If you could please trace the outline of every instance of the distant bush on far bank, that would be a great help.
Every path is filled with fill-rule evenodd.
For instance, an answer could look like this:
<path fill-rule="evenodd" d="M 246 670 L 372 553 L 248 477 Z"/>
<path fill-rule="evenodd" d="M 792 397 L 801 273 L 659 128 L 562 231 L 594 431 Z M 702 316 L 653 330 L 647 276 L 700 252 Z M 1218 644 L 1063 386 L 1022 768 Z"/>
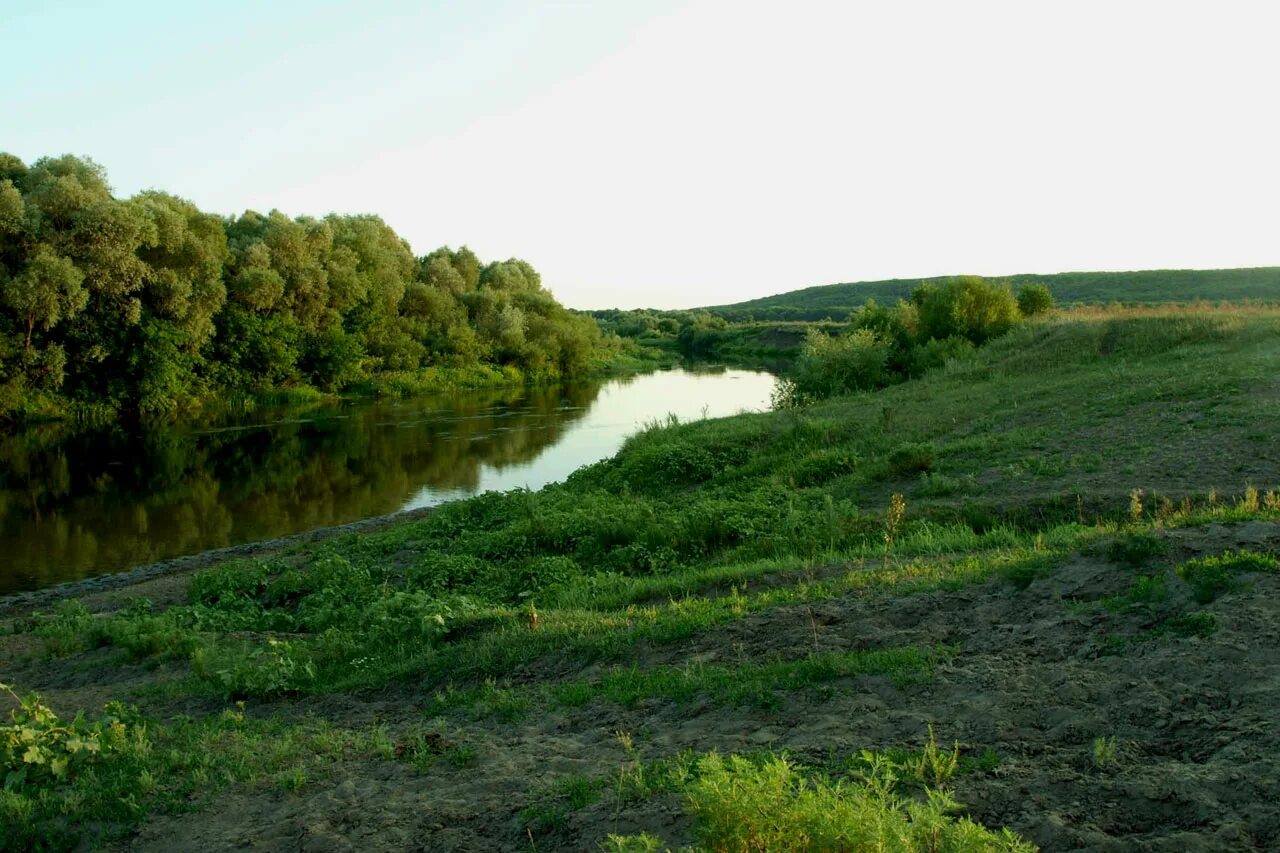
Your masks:
<path fill-rule="evenodd" d="M 774 407 L 786 408 L 857 391 L 880 388 L 972 355 L 976 348 L 1014 328 L 1028 314 L 1020 309 L 1023 293 L 1033 314 L 1044 314 L 1052 305 L 1052 294 L 1042 285 L 1026 285 L 1017 298 L 1007 285 L 989 282 L 977 276 L 962 276 L 940 283 L 926 282 L 891 309 L 870 301 L 849 318 L 854 330 L 841 336 L 814 330 L 809 332 L 793 370 L 780 381 L 774 396 Z"/>
<path fill-rule="evenodd" d="M 1017 300 L 1019 309 L 1024 317 L 1032 317 L 1047 313 L 1054 308 L 1054 299 L 1050 290 L 1046 285 L 1037 283 L 1024 285 L 1018 289 Z"/>

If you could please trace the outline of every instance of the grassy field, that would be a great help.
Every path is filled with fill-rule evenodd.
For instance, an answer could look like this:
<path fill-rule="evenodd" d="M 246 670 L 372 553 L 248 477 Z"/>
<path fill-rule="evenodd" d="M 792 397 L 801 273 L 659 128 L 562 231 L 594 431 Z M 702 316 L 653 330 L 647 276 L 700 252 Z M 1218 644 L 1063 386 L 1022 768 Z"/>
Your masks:
<path fill-rule="evenodd" d="M 1154 270 L 1127 272 L 1073 272 L 1041 275 L 1027 274 L 990 278 L 995 282 L 1009 283 L 1015 290 L 1022 284 L 1041 283 L 1049 286 L 1059 304 L 1067 306 L 1121 304 L 1133 305 L 1257 300 L 1273 304 L 1280 301 L 1280 267 L 1218 270 Z M 890 305 L 906 297 L 923 279 L 898 279 L 817 286 L 734 304 L 704 309 L 734 322 L 757 321 L 795 321 L 842 320 L 870 299 Z"/>
<path fill-rule="evenodd" d="M 1023 325 L 961 360 L 895 386 L 790 410 L 687 423 L 653 423 L 613 457 L 538 492 L 491 494 L 448 505 L 414 523 L 84 597 L 43 613 L 9 611 L 0 640 L 0 667 L 16 722 L 0 731 L 0 750 L 13 772 L 0 795 L 0 843 L 11 849 L 103 845 L 146 850 L 232 849 L 635 850 L 785 850 L 1274 849 L 1280 842 L 1274 709 L 1280 701 L 1280 494 L 1280 308 L 1076 309 Z"/>

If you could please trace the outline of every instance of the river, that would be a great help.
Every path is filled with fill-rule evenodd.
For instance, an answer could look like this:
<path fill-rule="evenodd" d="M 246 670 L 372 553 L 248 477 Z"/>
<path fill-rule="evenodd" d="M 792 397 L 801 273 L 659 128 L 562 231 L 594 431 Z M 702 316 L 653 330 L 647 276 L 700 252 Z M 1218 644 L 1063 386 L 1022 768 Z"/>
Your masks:
<path fill-rule="evenodd" d="M 642 424 L 673 414 L 685 420 L 766 409 L 774 379 L 767 373 L 734 369 L 676 369 L 599 382 L 580 382 L 551 387 L 491 389 L 403 400 L 344 403 L 226 418 L 202 428 L 103 429 L 83 432 L 52 424 L 0 437 L 0 595 L 122 570 L 156 561 L 429 506 L 491 490 L 539 487 L 562 479 L 579 467 L 613 455 Z"/>

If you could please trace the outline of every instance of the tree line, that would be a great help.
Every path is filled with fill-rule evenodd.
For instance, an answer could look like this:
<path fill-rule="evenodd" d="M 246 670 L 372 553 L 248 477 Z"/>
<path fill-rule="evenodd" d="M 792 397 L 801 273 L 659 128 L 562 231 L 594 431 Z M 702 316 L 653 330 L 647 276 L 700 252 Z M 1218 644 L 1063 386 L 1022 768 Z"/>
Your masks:
<path fill-rule="evenodd" d="M 45 157 L 28 165 L 14 155 L 0 153 L 0 420 L 81 410 L 112 414 L 168 416 L 215 395 L 250 395 L 299 386 L 334 392 L 411 376 L 427 368 L 487 373 L 511 378 L 567 376 L 586 371 L 604 344 L 597 323 L 558 304 L 532 266 L 519 259 L 484 263 L 469 249 L 444 247 L 421 257 L 376 215 L 287 216 L 276 210 L 228 217 L 201 211 L 193 203 L 164 192 L 146 191 L 124 200 L 113 195 L 103 168 L 86 157 Z"/>

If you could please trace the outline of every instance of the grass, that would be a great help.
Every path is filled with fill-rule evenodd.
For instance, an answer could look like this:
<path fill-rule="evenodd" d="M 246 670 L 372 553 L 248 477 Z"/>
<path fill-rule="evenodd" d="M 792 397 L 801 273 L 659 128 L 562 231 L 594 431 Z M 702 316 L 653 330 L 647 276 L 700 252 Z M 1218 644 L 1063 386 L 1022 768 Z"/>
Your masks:
<path fill-rule="evenodd" d="M 420 769 L 483 767 L 478 740 L 433 722 L 408 732 L 339 728 L 273 713 L 328 694 L 399 690 L 421 698 L 425 713 L 464 726 L 518 726 L 602 707 L 621 715 L 696 702 L 766 714 L 796 692 L 822 702 L 846 679 L 875 676 L 908 688 L 958 649 L 927 646 L 832 650 L 823 644 L 814 610 L 919 595 L 943 596 L 986 583 L 1015 598 L 1073 559 L 1106 560 L 1124 582 L 1088 605 L 1114 633 L 1101 650 L 1124 654 L 1153 639 L 1209 636 L 1219 623 L 1209 604 L 1253 574 L 1277 570 L 1271 554 L 1230 552 L 1175 564 L 1170 530 L 1280 517 L 1280 464 L 1254 436 L 1280 412 L 1272 388 L 1280 367 L 1280 311 L 1258 307 L 1067 312 L 1017 329 L 961 361 L 884 390 L 837 398 L 803 409 L 647 427 L 616 455 L 543 490 L 481 495 L 382 531 L 302 545 L 274 559 L 231 562 L 194 576 L 185 602 L 154 606 L 143 598 L 97 613 L 74 601 L 14 625 L 37 638 L 44 659 L 23 672 L 152 672 L 136 719 L 149 745 L 115 770 L 95 769 L 96 782 L 62 781 L 4 800 L 11 822 L 46 816 L 48 846 L 73 846 L 83 834 L 122 832 L 149 813 L 184 807 L 185 796 L 233 786 L 302 790 L 347 758 L 402 761 Z M 852 822 L 877 820 L 894 844 L 919 844 L 918 826 L 965 844 L 1015 844 L 950 814 L 947 762 L 967 759 L 938 747 L 893 761 L 894 787 L 881 797 L 886 754 L 841 768 L 703 757 L 643 770 L 650 778 L 621 786 L 633 792 L 657 787 L 686 796 L 703 845 L 782 844 L 777 828 L 824 843 L 861 845 Z M 677 665 L 692 646 L 717 647 L 728 628 L 773 631 L 781 624 L 812 625 L 813 646 L 773 656 L 768 633 L 747 652 Z M 587 803 L 596 788 L 579 780 L 554 795 L 548 821 L 567 803 Z M 771 789 L 770 823 L 733 835 Z M 261 712 L 219 711 L 238 699 Z M 174 707 L 203 709 L 192 719 L 174 717 Z"/>
<path fill-rule="evenodd" d="M 1124 593 L 1102 599 L 1100 603 L 1103 609 L 1122 616 L 1136 615 L 1141 618 L 1143 628 L 1130 635 L 1111 634 L 1103 639 L 1103 652 L 1122 656 L 1145 643 L 1168 638 L 1204 638 L 1212 635 L 1217 627 L 1217 619 L 1211 611 L 1193 609 L 1194 605 L 1207 605 L 1227 591 L 1240 587 L 1240 575 L 1255 573 L 1273 573 L 1280 569 L 1280 561 L 1270 554 L 1239 550 L 1189 560 L 1177 566 L 1174 572 L 1142 575 L 1136 578 Z M 1132 564 L 1145 562 L 1147 554 L 1165 555 L 1167 547 L 1163 541 L 1149 532 L 1138 532 L 1114 539 L 1106 545 L 1106 554 L 1113 556 L 1119 551 L 1121 560 Z M 1174 577 L 1182 581 L 1182 591 L 1171 588 Z M 1241 505 L 1250 505 L 1248 497 L 1240 501 Z"/>
<path fill-rule="evenodd" d="M 673 790 L 684 793 L 687 812 L 695 819 L 694 834 L 703 849 L 725 851 L 901 850 L 906 851 L 1027 851 L 1035 848 L 1009 831 L 992 832 L 965 818 L 951 815 L 960 807 L 946 786 L 958 763 L 958 753 L 938 753 L 931 739 L 934 758 L 941 761 L 942 772 L 914 796 L 902 793 L 898 773 L 902 766 L 886 755 L 865 751 L 858 757 L 863 764 L 857 772 L 835 779 L 820 771 L 811 771 L 782 754 L 678 756 L 655 774 L 638 760 L 619 772 L 620 790 L 638 790 L 647 795 Z M 609 835 L 602 848 L 616 851 L 668 849 L 658 837 L 646 833 L 632 836 Z M 648 781 L 647 776 L 657 776 L 657 784 Z"/>
<path fill-rule="evenodd" d="M 696 835 L 707 848 L 730 851 L 917 850 L 987 851 L 992 850 L 1022 851 L 1034 849 L 1008 831 L 996 834 L 966 819 L 949 815 L 959 806 L 946 790 L 930 788 L 924 801 L 900 798 L 893 792 L 892 777 L 886 772 L 870 771 L 862 780 L 841 784 L 806 776 L 781 756 L 756 764 L 735 755 L 725 759 L 713 754 L 700 761 L 697 782 L 689 789 L 689 809 L 697 821 Z"/>
<path fill-rule="evenodd" d="M 1092 748 L 1092 764 L 1099 769 L 1107 769 L 1115 765 L 1119 759 L 1119 747 L 1115 736 L 1100 736 L 1093 741 Z"/>
<path fill-rule="evenodd" d="M 989 749 L 976 756 L 962 755 L 959 745 L 940 747 L 930 727 L 927 742 L 919 749 L 896 747 L 832 756 L 816 765 L 803 765 L 787 754 L 768 750 L 750 754 L 696 754 L 688 749 L 663 758 L 644 759 L 632 734 L 620 731 L 614 734 L 625 760 L 614 772 L 597 778 L 574 773 L 545 784 L 520 814 L 530 838 L 550 838 L 564 831 L 571 814 L 604 802 L 615 809 L 661 796 L 680 795 L 695 823 L 700 849 L 723 850 L 938 850 L 1021 850 L 1032 849 L 1010 832 L 993 833 L 951 813 L 957 809 L 950 787 L 957 777 L 994 771 L 999 761 Z M 671 850 L 657 835 L 608 835 L 602 845 L 605 850 Z"/>
<path fill-rule="evenodd" d="M 427 752 L 446 755 L 452 762 L 463 745 L 415 732 L 405 732 L 399 745 L 382 726 L 348 730 L 314 717 L 295 722 L 282 716 L 259 718 L 246 715 L 243 704 L 197 719 L 182 714 L 166 720 L 145 719 L 136 708 L 118 705 L 108 709 L 104 731 L 119 730 L 97 750 L 98 759 L 43 785 L 10 778 L 0 793 L 0 849 L 65 849 L 87 842 L 99 844 L 127 833 L 145 814 L 190 811 L 231 785 L 243 789 L 292 791 L 326 778 L 337 763 L 347 760 L 402 760 L 421 765 Z M 42 728 L 53 731 L 70 724 L 53 716 Z M 0 743 L 4 743 L 6 728 L 0 725 Z M 3 768 L 12 775 L 14 767 L 11 762 Z M 20 728 L 34 725 L 27 719 Z"/>
<path fill-rule="evenodd" d="M 1177 568 L 1177 573 L 1189 586 L 1195 599 L 1201 603 L 1209 603 L 1238 584 L 1237 577 L 1242 574 L 1280 571 L 1280 561 L 1273 555 L 1242 550 L 1203 557 L 1184 563 Z"/>
<path fill-rule="evenodd" d="M 423 711 L 428 716 L 466 709 L 474 717 L 493 717 L 510 722 L 536 710 L 580 707 L 594 701 L 604 701 L 631 708 L 656 699 L 679 705 L 701 700 L 713 705 L 743 705 L 760 708 L 779 707 L 784 694 L 811 689 L 829 689 L 831 682 L 865 675 L 881 675 L 900 688 L 927 680 L 937 663 L 957 654 L 955 649 L 947 647 L 929 649 L 905 648 L 817 653 L 796 660 L 726 666 L 692 663 L 679 666 L 633 666 L 612 668 L 596 679 L 563 681 L 522 687 L 500 686 L 491 680 L 471 689 L 451 689 L 439 692 Z"/>
<path fill-rule="evenodd" d="M 1168 545 L 1151 531 L 1139 531 L 1116 537 L 1106 544 L 1106 556 L 1114 562 L 1122 562 L 1134 566 L 1142 565 L 1165 555 L 1168 549 Z"/>

